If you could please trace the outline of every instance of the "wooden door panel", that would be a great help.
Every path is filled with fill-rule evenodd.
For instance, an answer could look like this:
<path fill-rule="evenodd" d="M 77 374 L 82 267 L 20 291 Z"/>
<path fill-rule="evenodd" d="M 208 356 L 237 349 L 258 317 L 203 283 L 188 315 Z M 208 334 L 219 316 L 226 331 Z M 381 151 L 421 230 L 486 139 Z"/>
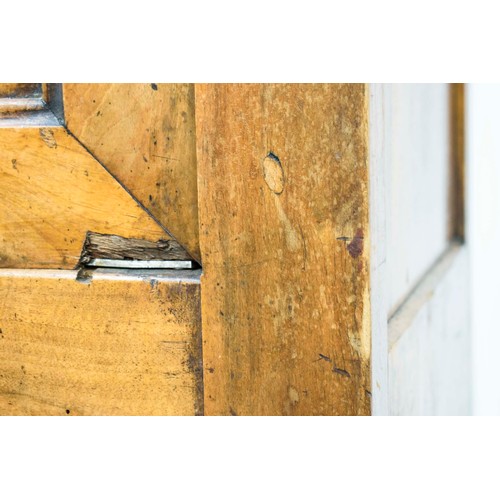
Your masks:
<path fill-rule="evenodd" d="M 378 380 L 385 389 L 374 406 L 376 414 L 411 415 L 468 414 L 471 408 L 469 313 L 469 282 L 468 249 L 463 220 L 464 194 L 463 85 L 421 85 L 405 84 L 401 97 L 401 85 L 374 85 L 371 104 L 376 117 L 371 124 L 372 142 L 371 183 L 372 187 L 371 220 L 373 235 L 371 271 L 372 277 L 374 360 Z"/>
<path fill-rule="evenodd" d="M 48 128 L 20 128 L 16 129 L 0 128 L 0 222 L 0 266 L 16 268 L 59 268 L 74 269 L 78 263 L 87 231 L 131 237 L 153 241 L 170 238 L 156 222 L 148 215 L 110 174 L 75 140 L 61 127 Z"/>
<path fill-rule="evenodd" d="M 441 259 L 429 272 L 407 300 L 406 304 L 389 321 L 389 413 L 393 415 L 465 415 L 471 412 L 470 350 L 468 328 L 469 322 L 468 295 L 469 291 L 468 258 L 466 249 L 458 244 L 453 244 Z"/>
<path fill-rule="evenodd" d="M 409 292 L 447 248 L 450 237 L 450 212 L 449 208 L 450 184 L 450 151 L 451 147 L 449 93 L 449 86 L 445 84 L 391 84 L 390 108 L 386 110 L 386 119 L 391 122 L 391 140 L 390 145 L 391 167 L 388 172 L 388 211 L 387 258 L 391 268 L 388 278 L 389 289 L 388 305 L 391 313 L 400 305 Z"/>
<path fill-rule="evenodd" d="M 77 280 L 77 272 L 68 270 L 0 270 L 0 415 L 194 415 L 203 413 L 201 350 L 199 271 L 111 272 L 95 271 L 91 279 L 84 282 Z"/>
<path fill-rule="evenodd" d="M 196 85 L 196 96 L 200 207 L 200 236 L 203 259 L 202 297 L 205 403 L 206 414 L 307 414 L 370 414 L 370 330 L 368 274 L 369 252 L 367 177 L 368 173 L 367 90 L 365 85 L 264 85 Z"/>
<path fill-rule="evenodd" d="M 408 88 L 398 112 L 391 87 L 350 84 L 195 84 L 75 84 L 31 86 L 0 86 L 0 227 L 0 412 L 14 414 L 114 414 L 303 415 L 354 415 L 425 412 L 465 412 L 469 395 L 459 363 L 467 364 L 467 247 L 463 244 L 463 136 L 458 122 L 464 119 L 461 87 Z M 166 240 L 182 254 L 203 264 L 203 271 L 90 270 L 87 259 L 102 236 L 119 254 L 121 268 L 128 258 L 145 267 L 144 246 L 158 254 L 154 241 Z M 408 201 L 419 200 L 418 210 Z"/>
<path fill-rule="evenodd" d="M 0 413 L 16 415 L 194 415 L 203 413 L 201 334 L 200 325 L 200 271 L 116 270 L 86 268 L 88 250 L 100 253 L 112 243 L 120 266 L 127 267 L 126 259 L 136 259 L 135 265 L 144 266 L 150 252 L 143 252 L 146 247 L 165 260 L 164 249 L 168 249 L 168 260 L 189 259 L 189 255 L 120 180 L 97 160 L 77 136 L 64 125 L 61 96 L 53 92 L 61 86 L 41 84 L 41 97 L 38 88 L 21 85 L 0 89 L 0 160 L 0 318 Z M 85 139 L 96 138 L 112 167 L 125 166 L 128 174 L 123 176 L 152 210 L 157 202 L 178 226 L 182 239 L 196 251 L 197 231 L 193 232 L 192 197 L 196 197 L 196 177 L 188 152 L 194 148 L 189 141 L 183 105 L 189 106 L 188 99 L 172 99 L 160 92 L 167 104 L 158 111 L 156 101 L 147 103 L 146 108 L 130 106 L 140 99 L 142 86 L 124 85 L 105 93 L 124 113 L 122 119 L 103 109 L 103 115 L 113 118 L 101 128 L 82 114 L 75 118 L 72 98 L 65 103 L 74 126 L 83 121 L 81 131 Z M 141 148 L 140 163 L 129 152 L 153 138 L 155 132 L 147 136 L 141 128 L 149 114 L 153 124 L 171 122 L 181 167 L 165 173 L 150 147 L 145 158 Z M 165 154 L 167 138 L 163 127 L 158 133 L 159 152 Z M 74 105 L 86 110 L 84 99 L 73 86 Z M 169 201 L 177 188 L 188 209 L 179 200 Z M 97 241 L 106 242 L 103 248 L 93 248 Z M 139 125 L 131 120 L 139 114 Z M 118 122 L 130 124 L 123 130 Z"/>
<path fill-rule="evenodd" d="M 200 261 L 198 230 L 197 177 L 194 107 L 194 86 L 190 84 L 63 84 L 63 92 L 66 127 L 134 196 L 188 251 L 196 261 Z"/>

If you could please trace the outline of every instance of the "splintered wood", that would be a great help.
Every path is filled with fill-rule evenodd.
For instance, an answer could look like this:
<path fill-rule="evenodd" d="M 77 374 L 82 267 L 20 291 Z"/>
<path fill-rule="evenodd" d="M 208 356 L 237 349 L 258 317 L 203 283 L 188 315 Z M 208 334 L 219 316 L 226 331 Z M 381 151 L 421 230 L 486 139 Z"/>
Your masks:
<path fill-rule="evenodd" d="M 132 238 L 125 238 L 114 235 L 106 235 L 92 232 L 88 232 L 84 244 L 80 261 L 81 264 L 87 264 L 94 259 L 135 260 L 147 261 L 148 260 L 189 260 L 191 256 L 174 240 L 161 240 L 154 242 Z"/>

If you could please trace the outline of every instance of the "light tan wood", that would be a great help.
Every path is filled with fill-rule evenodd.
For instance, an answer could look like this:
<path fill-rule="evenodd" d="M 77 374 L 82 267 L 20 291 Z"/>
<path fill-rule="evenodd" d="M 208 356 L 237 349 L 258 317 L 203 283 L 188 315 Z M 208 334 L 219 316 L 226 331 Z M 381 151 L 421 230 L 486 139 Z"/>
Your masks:
<path fill-rule="evenodd" d="M 184 279 L 140 278 L 96 273 L 89 284 L 75 281 L 76 271 L 20 271 L 0 270 L 0 415 L 191 415 L 203 413 L 199 305 L 199 284 L 197 278 Z"/>
<path fill-rule="evenodd" d="M 37 268 L 74 268 L 78 262 L 87 231 L 116 235 L 153 241 L 170 238 L 154 220 L 146 213 L 111 175 L 76 141 L 62 128 L 41 128 L 0 129 L 0 243 L 0 267 Z"/>
<path fill-rule="evenodd" d="M 370 340 L 368 194 L 368 96 L 366 85 L 266 85 L 196 85 L 197 152 L 199 165 L 200 239 L 203 265 L 202 290 L 203 346 L 206 414 L 309 415 L 370 414 Z"/>
<path fill-rule="evenodd" d="M 192 84 L 149 84 L 64 84 L 63 92 L 66 124 L 68 128 L 112 174 L 116 176 L 130 191 L 190 253 L 196 260 L 200 260 L 198 233 L 198 222 L 194 106 L 194 92 Z"/>

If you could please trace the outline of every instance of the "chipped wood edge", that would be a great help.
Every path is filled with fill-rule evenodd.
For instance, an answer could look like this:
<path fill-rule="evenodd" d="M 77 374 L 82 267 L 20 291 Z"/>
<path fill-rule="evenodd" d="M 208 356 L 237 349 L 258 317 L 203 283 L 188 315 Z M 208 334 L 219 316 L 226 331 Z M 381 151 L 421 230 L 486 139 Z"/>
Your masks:
<path fill-rule="evenodd" d="M 159 240 L 155 242 L 136 238 L 127 238 L 112 234 L 104 234 L 88 231 L 85 238 L 80 259 L 80 265 L 100 265 L 90 263 L 95 260 L 132 261 L 191 261 L 190 256 L 176 240 Z"/>

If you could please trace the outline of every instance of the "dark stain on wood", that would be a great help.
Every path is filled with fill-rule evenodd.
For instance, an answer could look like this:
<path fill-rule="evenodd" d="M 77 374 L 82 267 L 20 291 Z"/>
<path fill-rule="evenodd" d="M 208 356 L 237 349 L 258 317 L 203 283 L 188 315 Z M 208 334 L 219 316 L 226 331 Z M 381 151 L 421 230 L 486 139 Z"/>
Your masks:
<path fill-rule="evenodd" d="M 89 263 L 93 259 L 98 258 L 118 260 L 191 260 L 190 256 L 181 246 L 176 240 L 159 240 L 154 242 L 141 239 L 127 238 L 115 235 L 103 234 L 88 231 L 86 236 L 80 258 L 79 265 L 84 265 Z"/>
<path fill-rule="evenodd" d="M 186 305 L 195 305 L 195 311 L 194 315 L 190 315 L 184 319 L 187 322 L 191 321 L 193 330 L 193 342 L 187 345 L 188 350 L 187 357 L 184 362 L 188 368 L 189 372 L 193 374 L 195 383 L 194 388 L 194 412 L 195 416 L 204 416 L 204 392 L 203 353 L 201 329 L 200 287 L 197 285 L 189 284 L 184 287 L 185 299 Z"/>
<path fill-rule="evenodd" d="M 352 240 L 347 247 L 348 252 L 353 258 L 357 258 L 362 255 L 363 251 L 363 233 L 362 229 L 358 229 L 355 236 Z"/>

